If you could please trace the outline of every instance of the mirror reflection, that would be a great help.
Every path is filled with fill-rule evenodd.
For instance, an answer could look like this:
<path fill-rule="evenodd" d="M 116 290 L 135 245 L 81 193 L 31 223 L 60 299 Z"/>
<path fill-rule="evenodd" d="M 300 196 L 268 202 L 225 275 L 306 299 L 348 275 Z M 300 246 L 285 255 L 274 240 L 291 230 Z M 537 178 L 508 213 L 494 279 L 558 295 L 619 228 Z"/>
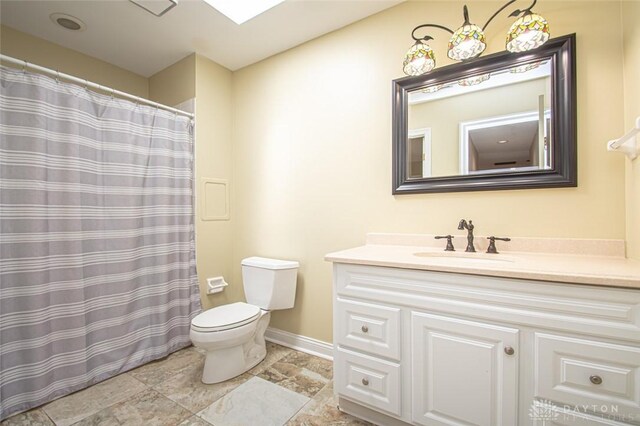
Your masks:
<path fill-rule="evenodd" d="M 552 99 L 551 62 L 548 58 L 517 66 L 424 87 L 409 92 L 408 99 L 407 168 L 408 179 L 500 173 L 551 169 L 553 162 L 551 108 Z"/>

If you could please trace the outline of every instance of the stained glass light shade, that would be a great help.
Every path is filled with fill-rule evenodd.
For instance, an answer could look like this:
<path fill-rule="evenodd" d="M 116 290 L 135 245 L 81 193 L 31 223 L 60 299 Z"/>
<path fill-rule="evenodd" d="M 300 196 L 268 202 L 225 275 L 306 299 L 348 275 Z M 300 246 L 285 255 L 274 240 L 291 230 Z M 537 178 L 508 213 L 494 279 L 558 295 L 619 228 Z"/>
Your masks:
<path fill-rule="evenodd" d="M 435 56 L 433 51 L 430 46 L 418 40 L 409 50 L 406 54 L 403 64 L 403 69 L 404 73 L 410 76 L 418 76 L 430 71 L 435 67 Z"/>
<path fill-rule="evenodd" d="M 480 75 L 474 76 L 459 80 L 458 83 L 461 86 L 466 86 L 464 87 L 477 85 L 485 81 L 489 80 L 490 76 L 489 74 L 484 74 Z"/>
<path fill-rule="evenodd" d="M 486 46 L 485 36 L 483 31 L 479 26 L 472 24 L 465 24 L 454 32 L 448 43 L 448 57 L 452 59 L 461 61 L 473 58 L 479 55 L 485 50 Z"/>
<path fill-rule="evenodd" d="M 507 50 L 511 52 L 522 52 L 537 48 L 545 43 L 550 38 L 549 26 L 546 20 L 540 15 L 533 13 L 527 13 L 515 21 L 512 25 L 507 35 L 506 46 Z"/>
<path fill-rule="evenodd" d="M 533 62 L 535 63 L 531 63 L 518 66 L 510 68 L 510 72 L 513 73 L 524 73 L 537 68 L 543 63 L 541 62 Z"/>
<path fill-rule="evenodd" d="M 444 85 L 442 84 L 437 84 L 439 85 L 430 86 L 422 90 L 423 93 L 434 93 L 438 91 L 444 87 Z"/>

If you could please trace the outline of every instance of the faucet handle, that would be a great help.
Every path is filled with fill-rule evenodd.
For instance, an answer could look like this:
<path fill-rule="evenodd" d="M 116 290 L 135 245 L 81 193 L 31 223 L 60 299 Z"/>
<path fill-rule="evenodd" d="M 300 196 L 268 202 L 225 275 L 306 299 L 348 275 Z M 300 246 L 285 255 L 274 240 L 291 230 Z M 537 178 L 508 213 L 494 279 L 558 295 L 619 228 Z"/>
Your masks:
<path fill-rule="evenodd" d="M 499 254 L 498 253 L 498 252 L 495 245 L 495 241 L 498 240 L 507 242 L 512 240 L 510 239 L 511 238 L 490 236 L 486 238 L 490 240 L 489 246 L 486 252 L 487 253 Z"/>
<path fill-rule="evenodd" d="M 455 249 L 452 243 L 452 238 L 456 238 L 454 236 L 450 235 L 446 235 L 444 236 L 436 236 L 433 238 L 437 239 L 441 239 L 446 238 L 447 240 L 447 244 L 445 250 L 446 251 L 455 251 Z"/>

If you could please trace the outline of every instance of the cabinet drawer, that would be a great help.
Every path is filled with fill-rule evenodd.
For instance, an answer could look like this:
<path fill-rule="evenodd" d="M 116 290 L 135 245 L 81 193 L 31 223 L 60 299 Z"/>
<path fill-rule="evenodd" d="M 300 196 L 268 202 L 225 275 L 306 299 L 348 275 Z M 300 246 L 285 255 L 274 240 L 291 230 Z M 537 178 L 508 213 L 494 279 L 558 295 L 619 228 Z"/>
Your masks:
<path fill-rule="evenodd" d="M 395 364 L 364 355 L 342 349 L 338 349 L 335 353 L 334 368 L 335 386 L 338 394 L 348 399 L 365 404 L 377 410 L 382 410 L 401 417 L 401 405 L 400 366 Z"/>
<path fill-rule="evenodd" d="M 535 333 L 535 359 L 536 371 L 535 396 L 578 407 L 583 407 L 597 413 L 616 414 L 622 418 L 631 418 L 640 419 L 640 347 L 613 344 L 592 340 L 539 333 Z"/>
<path fill-rule="evenodd" d="M 400 309 L 362 302 L 345 300 L 338 298 L 336 304 L 337 326 L 337 333 L 336 340 L 338 344 L 347 346 L 373 354 L 398 360 L 400 359 Z"/>

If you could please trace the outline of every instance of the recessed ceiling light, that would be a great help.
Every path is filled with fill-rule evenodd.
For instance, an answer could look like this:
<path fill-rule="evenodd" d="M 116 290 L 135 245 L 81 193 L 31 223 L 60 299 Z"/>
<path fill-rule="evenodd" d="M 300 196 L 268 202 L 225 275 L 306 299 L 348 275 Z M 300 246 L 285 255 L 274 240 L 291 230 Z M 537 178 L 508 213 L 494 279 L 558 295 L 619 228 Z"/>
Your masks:
<path fill-rule="evenodd" d="M 239 25 L 249 20 L 283 2 L 285 0 L 203 0 L 207 3 Z"/>
<path fill-rule="evenodd" d="M 496 142 L 499 144 L 505 144 L 509 142 L 506 140 L 501 140 Z"/>
<path fill-rule="evenodd" d="M 74 31 L 82 31 L 87 28 L 83 21 L 73 16 L 67 14 L 59 13 L 54 13 L 50 15 L 50 19 L 56 24 L 62 27 L 67 30 Z"/>

